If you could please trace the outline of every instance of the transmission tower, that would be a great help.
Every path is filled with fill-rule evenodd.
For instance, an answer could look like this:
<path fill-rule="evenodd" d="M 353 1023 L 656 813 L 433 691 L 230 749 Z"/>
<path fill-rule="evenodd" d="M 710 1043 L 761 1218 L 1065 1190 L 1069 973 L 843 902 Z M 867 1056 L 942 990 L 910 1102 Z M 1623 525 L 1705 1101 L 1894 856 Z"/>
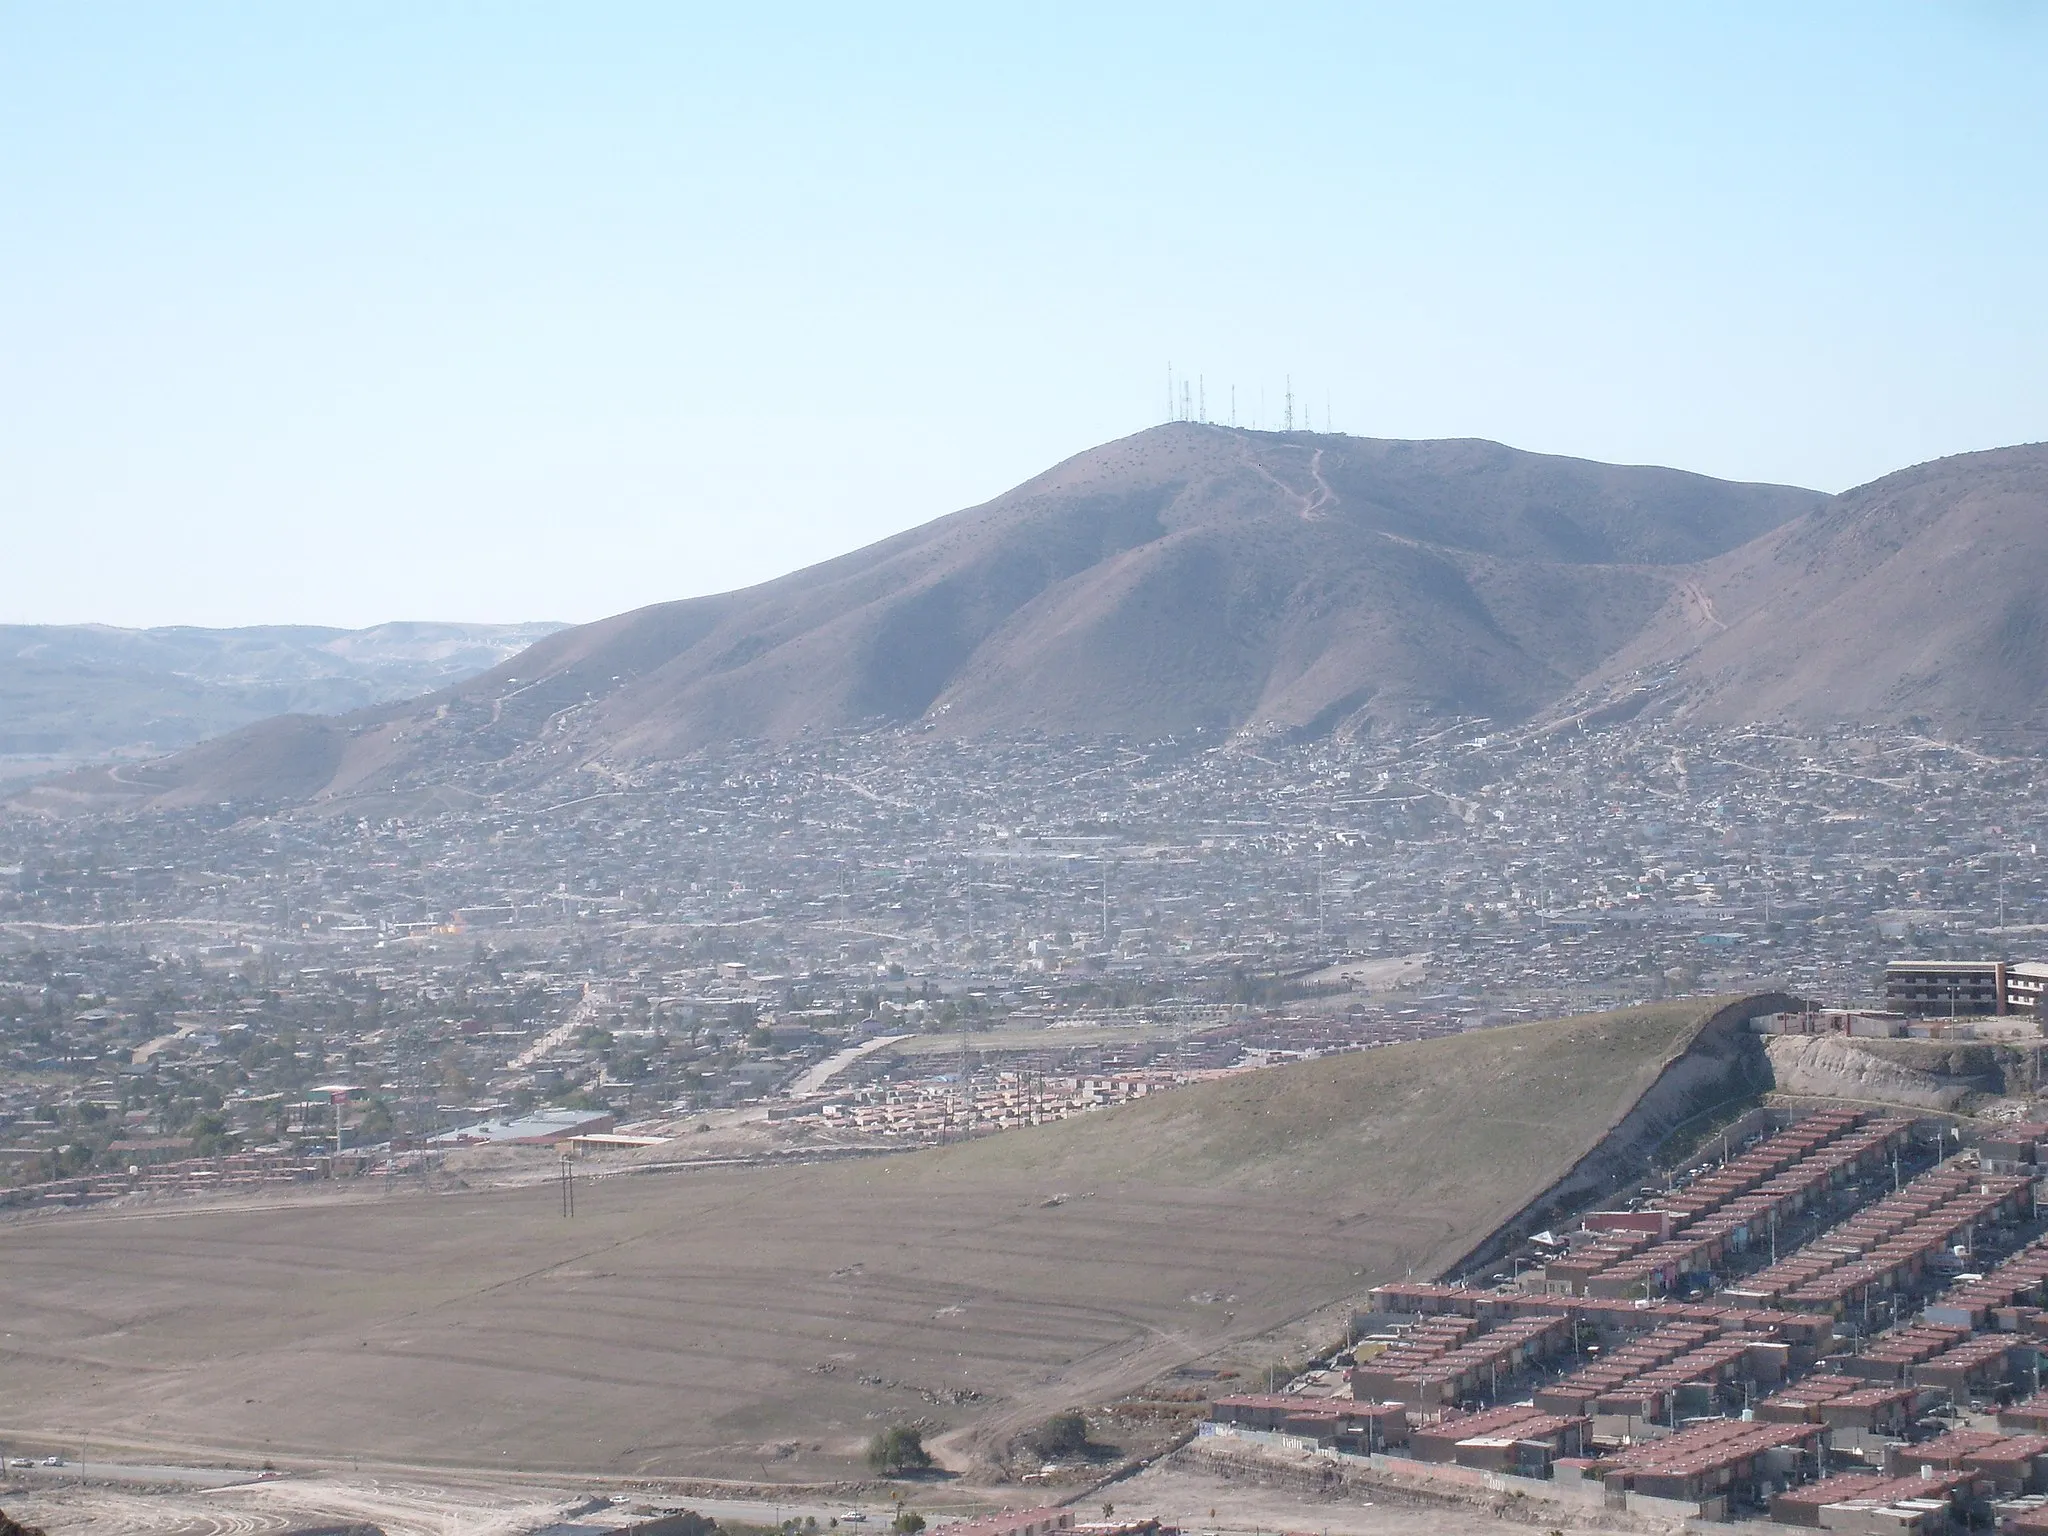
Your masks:
<path fill-rule="evenodd" d="M 1294 398 L 1291 385 L 1291 374 L 1285 377 L 1285 391 L 1284 430 L 1290 432 L 1294 431 Z"/>

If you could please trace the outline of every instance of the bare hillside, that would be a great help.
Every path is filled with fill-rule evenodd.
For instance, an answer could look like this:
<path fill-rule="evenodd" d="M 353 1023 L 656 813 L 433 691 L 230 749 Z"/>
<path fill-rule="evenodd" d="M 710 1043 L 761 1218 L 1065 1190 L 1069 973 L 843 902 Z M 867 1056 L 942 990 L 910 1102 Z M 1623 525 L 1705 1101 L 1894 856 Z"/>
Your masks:
<path fill-rule="evenodd" d="M 177 1207 L 38 1218 L 8 1225 L 0 1298 L 10 1329 L 0 1348 L 0 1434 L 12 1440 L 90 1426 L 95 1445 L 489 1464 L 508 1447 L 524 1466 L 819 1480 L 857 1473 L 859 1449 L 879 1424 L 925 1418 L 965 1450 L 1072 1402 L 1095 1402 L 1263 1334 L 1393 1276 L 1435 1273 L 1573 1171 L 1651 1094 L 1649 1135 L 1730 1089 L 1723 1042 L 1699 1041 L 1710 1070 L 1681 1070 L 1716 1004 L 1693 1002 L 1477 1033 L 1284 1067 L 963 1146 L 862 1162 L 615 1178 L 586 1185 L 575 1219 L 562 1219 L 552 1187 L 405 1197 L 303 1198 L 266 1209 Z M 1620 1156 L 1638 1174 L 1642 1146 Z"/>
<path fill-rule="evenodd" d="M 1703 720 L 1729 724 L 1781 718 L 1805 722 L 1913 723 L 1963 736 L 2048 727 L 2048 492 L 2048 444 L 1958 455 L 1908 469 L 1848 492 L 1739 549 L 1684 574 L 1653 623 L 1600 668 L 1599 681 L 1611 687 L 1639 670 L 1668 673 L 1675 707 Z"/>
<path fill-rule="evenodd" d="M 722 742 L 921 722 L 943 732 L 1154 737 L 1198 729 L 1375 730 L 1446 712 L 1521 718 L 1555 698 L 1634 635 L 1668 597 L 1671 569 L 1723 553 L 1815 506 L 1818 493 L 1532 454 L 1477 440 L 1401 442 L 1177 423 L 1088 451 L 988 503 L 753 589 L 652 607 L 553 635 L 484 676 L 426 700 L 318 725 L 266 723 L 239 741 L 121 777 L 86 777 L 40 796 L 45 806 L 151 794 L 177 802 L 345 793 L 420 782 L 457 765 L 535 777 L 593 761 L 623 763 L 673 757 Z"/>

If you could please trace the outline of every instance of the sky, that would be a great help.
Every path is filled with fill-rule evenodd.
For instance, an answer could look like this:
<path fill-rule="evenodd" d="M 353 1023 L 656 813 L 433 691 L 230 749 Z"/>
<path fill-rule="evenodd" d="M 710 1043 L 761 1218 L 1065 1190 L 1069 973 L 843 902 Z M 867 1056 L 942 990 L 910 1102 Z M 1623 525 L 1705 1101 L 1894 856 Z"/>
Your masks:
<path fill-rule="evenodd" d="M 763 580 L 987 498 L 1072 454 L 1165 418 L 1168 367 L 1200 388 L 1212 418 L 1278 426 L 1289 379 L 1310 426 L 1381 437 L 1485 436 L 1525 448 L 1838 490 L 1938 455 L 2048 437 L 2048 4 L 2008 2 L 1607 4 L 810 6 L 560 3 L 0 4 L 0 622 L 364 625 L 394 619 L 574 621 Z"/>

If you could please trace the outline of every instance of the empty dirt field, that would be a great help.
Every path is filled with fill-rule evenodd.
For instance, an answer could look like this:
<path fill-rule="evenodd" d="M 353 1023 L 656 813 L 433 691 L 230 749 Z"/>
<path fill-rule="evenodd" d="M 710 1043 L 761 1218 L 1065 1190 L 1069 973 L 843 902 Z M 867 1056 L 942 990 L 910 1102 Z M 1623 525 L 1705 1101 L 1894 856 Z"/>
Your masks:
<path fill-rule="evenodd" d="M 1666 1073 L 1711 1008 L 1696 1003 L 1493 1030 L 1251 1073 L 1071 1121 L 954 1147 L 857 1162 L 612 1178 L 584 1187 L 571 1220 L 551 1187 L 347 1199 L 304 1197 L 259 1210 L 187 1205 L 40 1216 L 0 1226 L 0 1436 L 10 1443 L 202 1454 L 820 1482 L 861 1475 L 860 1448 L 880 1425 L 925 1419 L 956 1462 L 1049 1411 L 1110 1396 L 1404 1274 L 1432 1274 L 1537 1195 L 1597 1144 L 1654 1081 L 1686 1076 L 1700 1052 Z"/>

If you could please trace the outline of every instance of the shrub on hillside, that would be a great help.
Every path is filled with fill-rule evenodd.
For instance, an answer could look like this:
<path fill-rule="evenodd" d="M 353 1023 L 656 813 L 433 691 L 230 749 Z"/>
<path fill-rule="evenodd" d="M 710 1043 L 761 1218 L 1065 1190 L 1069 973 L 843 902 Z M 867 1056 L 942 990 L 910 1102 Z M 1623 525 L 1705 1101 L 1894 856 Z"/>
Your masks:
<path fill-rule="evenodd" d="M 896 1426 L 876 1435 L 869 1444 L 867 1456 L 870 1467 L 884 1475 L 923 1471 L 933 1466 L 932 1457 L 922 1444 L 922 1431 L 910 1426 Z"/>
<path fill-rule="evenodd" d="M 1047 1460 L 1086 1454 L 1091 1448 L 1085 1416 L 1076 1409 L 1052 1416 L 1024 1437 L 1024 1443 L 1029 1450 Z"/>

